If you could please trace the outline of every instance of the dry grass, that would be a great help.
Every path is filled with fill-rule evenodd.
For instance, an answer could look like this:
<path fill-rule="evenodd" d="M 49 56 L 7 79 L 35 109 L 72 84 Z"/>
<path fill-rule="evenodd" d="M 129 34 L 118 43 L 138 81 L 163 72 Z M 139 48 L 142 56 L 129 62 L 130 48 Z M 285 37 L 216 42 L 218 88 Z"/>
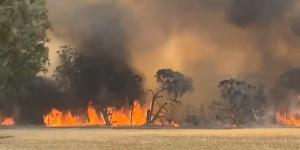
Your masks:
<path fill-rule="evenodd" d="M 47 150 L 59 149 L 63 150 L 102 149 L 113 149 L 117 150 L 122 149 L 151 149 L 155 150 L 160 149 L 164 150 L 185 149 L 201 149 L 205 150 L 209 149 L 216 150 L 300 150 L 300 129 L 249 129 L 227 130 L 212 130 L 190 129 L 106 129 L 84 128 L 55 129 L 37 128 L 22 128 L 20 129 L 0 129 L 0 149 L 7 150 L 25 149 L 32 150 L 36 150 L 40 149 Z"/>

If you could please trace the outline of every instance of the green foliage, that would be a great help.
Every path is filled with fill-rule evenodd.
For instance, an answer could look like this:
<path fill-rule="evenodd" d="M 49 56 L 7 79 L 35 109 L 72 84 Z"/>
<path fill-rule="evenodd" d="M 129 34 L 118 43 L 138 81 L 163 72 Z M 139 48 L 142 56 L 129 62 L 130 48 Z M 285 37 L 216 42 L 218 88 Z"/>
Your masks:
<path fill-rule="evenodd" d="M 177 97 L 182 97 L 186 92 L 191 91 L 193 90 L 192 79 L 183 75 L 182 73 L 168 69 L 161 69 L 159 70 L 158 70 L 155 76 L 157 80 L 161 87 L 160 88 L 165 90 L 169 93 L 167 94 L 173 94 Z"/>
<path fill-rule="evenodd" d="M 14 96 L 15 98 L 25 96 L 28 94 L 28 88 L 37 74 L 42 71 L 46 71 L 45 65 L 48 61 L 48 49 L 45 45 L 48 40 L 46 32 L 50 27 L 47 14 L 48 12 L 45 6 L 47 0 L 0 0 L 0 71 L 0 99 L 7 99 L 8 96 Z"/>
<path fill-rule="evenodd" d="M 61 46 L 59 51 L 57 53 L 59 56 L 61 62 L 59 63 L 62 65 L 57 66 L 54 73 L 54 76 L 57 81 L 57 82 L 62 89 L 60 90 L 65 90 L 71 87 L 74 83 L 79 72 L 79 68 L 77 66 L 79 57 L 80 57 L 76 49 L 71 48 L 67 46 Z"/>
<path fill-rule="evenodd" d="M 248 124 L 252 122 L 258 121 L 259 118 L 263 116 L 264 111 L 263 109 L 265 105 L 266 102 L 263 88 L 255 86 L 244 81 L 234 80 L 236 79 L 232 79 L 228 80 L 224 80 L 219 83 L 219 85 L 220 93 L 223 99 L 223 101 L 215 101 L 211 104 L 210 109 L 215 110 L 219 113 L 217 114 L 222 114 L 226 113 L 230 114 L 233 119 L 234 123 L 238 126 L 240 124 Z M 219 119 L 221 119 L 220 116 Z"/>
<path fill-rule="evenodd" d="M 158 70 L 155 76 L 159 85 L 159 86 L 158 90 L 154 92 L 155 91 L 149 90 L 152 94 L 152 101 L 150 109 L 148 110 L 147 117 L 147 125 L 153 125 L 154 122 L 159 118 L 165 118 L 169 120 L 168 116 L 170 112 L 170 109 L 174 108 L 174 106 L 179 105 L 181 105 L 183 96 L 188 92 L 194 91 L 193 90 L 193 88 L 192 79 L 186 76 L 179 72 L 171 70 L 172 69 L 161 69 L 159 70 Z"/>

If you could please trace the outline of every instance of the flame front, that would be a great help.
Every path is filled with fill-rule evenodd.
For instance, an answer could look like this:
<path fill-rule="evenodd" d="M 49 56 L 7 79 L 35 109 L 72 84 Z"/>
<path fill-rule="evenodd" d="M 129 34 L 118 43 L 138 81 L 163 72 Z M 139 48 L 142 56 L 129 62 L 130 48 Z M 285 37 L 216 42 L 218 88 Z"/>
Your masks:
<path fill-rule="evenodd" d="M 300 127 L 300 119 L 295 117 L 287 117 L 278 112 L 277 111 L 276 117 L 277 121 L 281 124 L 283 124 L 295 127 Z"/>
<path fill-rule="evenodd" d="M 78 126 L 88 126 L 105 125 L 105 122 L 102 116 L 102 114 L 97 112 L 96 108 L 91 105 L 89 105 L 86 114 L 80 115 L 74 115 L 70 112 L 72 111 L 63 112 L 57 109 L 53 108 L 50 113 L 44 116 L 44 122 L 46 126 L 51 127 L 57 127 Z M 126 110 L 126 109 L 117 110 L 114 108 L 109 108 L 111 116 L 110 117 L 110 122 L 112 126 L 129 126 L 131 125 L 136 126 L 140 126 L 145 124 L 146 118 L 145 112 L 142 109 L 141 104 L 136 101 L 133 106 L 132 113 L 131 112 Z M 87 117 L 82 117 L 82 116 L 86 116 Z"/>
<path fill-rule="evenodd" d="M 15 125 L 15 122 L 13 118 L 9 117 L 5 117 L 1 122 L 1 125 L 4 126 L 11 126 Z"/>

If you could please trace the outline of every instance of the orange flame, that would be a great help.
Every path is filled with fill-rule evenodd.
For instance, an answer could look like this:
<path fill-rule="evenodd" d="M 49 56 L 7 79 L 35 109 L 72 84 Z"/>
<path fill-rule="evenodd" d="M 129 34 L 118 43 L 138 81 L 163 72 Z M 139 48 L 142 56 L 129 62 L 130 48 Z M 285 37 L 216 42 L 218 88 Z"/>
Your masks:
<path fill-rule="evenodd" d="M 137 126 L 141 126 L 145 124 L 146 122 L 146 112 L 142 110 L 142 108 L 140 104 L 140 102 L 139 104 L 136 100 L 134 103 L 134 104 L 132 120 L 132 125 Z"/>
<path fill-rule="evenodd" d="M 120 111 L 113 111 L 112 113 L 111 120 L 112 126 L 131 126 L 129 125 L 136 126 L 141 126 L 145 124 L 146 120 L 146 113 L 143 111 L 141 106 L 139 102 L 135 101 L 133 106 L 132 113 L 132 119 L 130 112 L 127 112 L 127 114 L 125 109 L 121 109 Z"/>
<path fill-rule="evenodd" d="M 11 126 L 15 125 L 15 122 L 13 118 L 9 117 L 6 117 L 2 120 L 1 125 L 4 126 Z"/>
<path fill-rule="evenodd" d="M 91 105 L 89 105 L 87 110 L 87 114 L 80 115 L 73 115 L 70 111 L 64 112 L 60 111 L 57 109 L 53 108 L 51 112 L 48 114 L 44 116 L 44 122 L 46 126 L 53 127 L 79 126 L 90 126 L 101 125 L 105 125 L 105 121 L 103 119 L 102 114 L 98 113 L 95 108 Z M 111 113 L 110 120 L 112 126 L 128 126 L 132 125 L 135 126 L 140 126 L 145 124 L 146 116 L 140 104 L 136 101 L 134 103 L 132 115 L 132 124 L 131 121 L 131 112 L 126 111 L 126 109 L 124 108 L 120 110 L 116 110 L 115 108 L 109 108 L 109 109 Z M 87 116 L 87 118 L 85 117 L 80 117 L 83 116 Z"/>
<path fill-rule="evenodd" d="M 96 125 L 103 125 L 104 123 L 102 116 L 98 114 L 97 113 L 96 109 L 90 105 L 89 106 L 87 112 L 89 121 L 83 125 L 95 126 Z"/>
<path fill-rule="evenodd" d="M 277 111 L 276 118 L 277 120 L 280 124 L 287 125 L 295 127 L 300 127 L 300 121 L 299 117 L 298 119 L 295 117 L 286 117 L 278 112 Z"/>

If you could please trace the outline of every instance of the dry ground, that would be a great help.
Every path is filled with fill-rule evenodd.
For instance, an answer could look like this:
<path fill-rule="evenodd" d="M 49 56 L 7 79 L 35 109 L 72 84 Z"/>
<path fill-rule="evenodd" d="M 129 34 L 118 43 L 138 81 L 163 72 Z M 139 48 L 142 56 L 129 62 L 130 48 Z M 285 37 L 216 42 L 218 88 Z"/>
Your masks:
<path fill-rule="evenodd" d="M 113 149 L 117 150 L 121 149 L 151 149 L 155 150 L 159 149 L 166 150 L 182 149 L 225 150 L 300 150 L 300 129 L 247 129 L 225 130 L 184 129 L 108 129 L 86 128 L 51 129 L 43 128 L 16 128 L 14 129 L 0 129 L 0 150 L 16 150 L 20 149 L 37 150 L 41 149 L 46 150 L 52 150 L 56 149 L 67 150 L 82 150 L 86 149 L 90 150 L 97 149 L 101 150 L 108 149 Z"/>

